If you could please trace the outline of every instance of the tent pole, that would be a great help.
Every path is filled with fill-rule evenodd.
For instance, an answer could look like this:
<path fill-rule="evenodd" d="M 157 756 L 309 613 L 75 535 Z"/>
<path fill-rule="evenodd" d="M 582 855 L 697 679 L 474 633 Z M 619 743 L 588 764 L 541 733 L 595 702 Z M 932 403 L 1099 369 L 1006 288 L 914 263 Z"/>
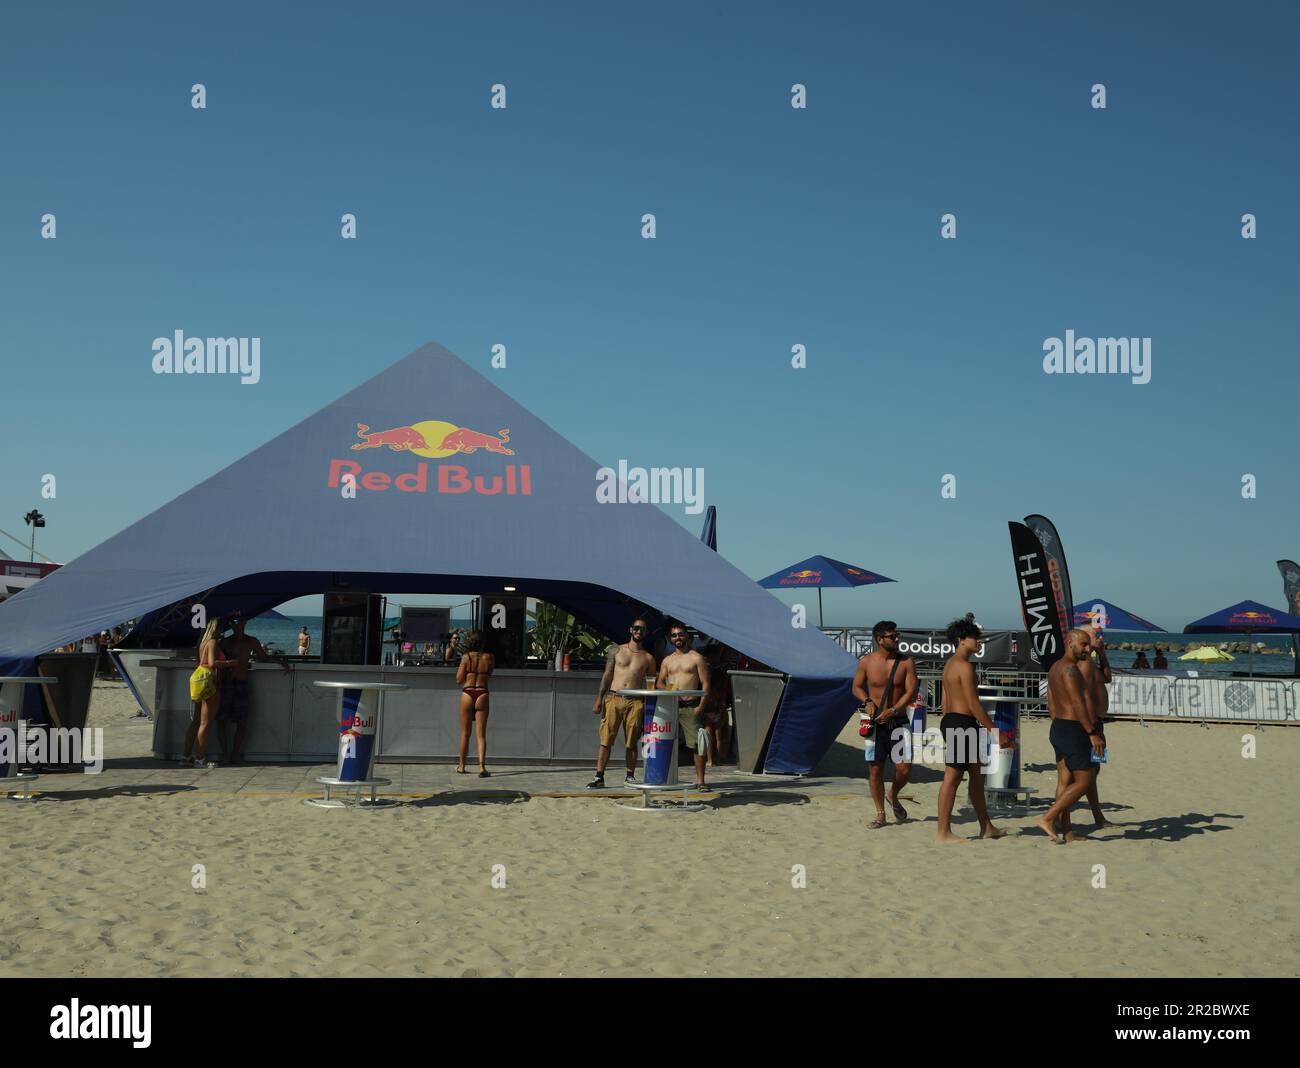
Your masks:
<path fill-rule="evenodd" d="M 822 587 L 818 586 L 819 613 L 819 630 L 824 624 L 822 606 Z"/>

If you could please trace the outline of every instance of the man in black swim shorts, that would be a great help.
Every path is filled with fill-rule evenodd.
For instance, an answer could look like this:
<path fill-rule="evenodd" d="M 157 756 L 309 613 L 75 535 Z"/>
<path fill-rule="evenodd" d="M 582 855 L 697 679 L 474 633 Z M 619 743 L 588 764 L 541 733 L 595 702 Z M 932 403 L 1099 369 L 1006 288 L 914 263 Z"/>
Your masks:
<path fill-rule="evenodd" d="M 1094 712 L 1094 697 L 1079 668 L 1080 661 L 1091 654 L 1091 638 L 1086 632 L 1076 629 L 1067 633 L 1065 656 L 1052 665 L 1048 675 L 1048 705 L 1052 720 L 1049 737 L 1055 751 L 1059 780 L 1063 783 L 1055 803 L 1036 823 L 1054 841 L 1060 841 L 1056 834 L 1057 820 L 1066 842 L 1081 838 L 1071 829 L 1069 809 L 1085 794 L 1096 778 L 1096 767 L 1092 759 L 1094 752 L 1099 758 L 1104 751 L 1104 742 Z"/>
<path fill-rule="evenodd" d="M 937 842 L 955 842 L 964 840 L 952 834 L 950 825 L 955 796 L 963 776 L 969 774 L 969 796 L 979 821 L 981 838 L 998 839 L 1006 834 L 994 827 L 988 816 L 984 792 L 982 763 L 988 739 L 995 730 L 993 722 L 979 702 L 976 675 L 969 658 L 979 651 L 983 632 L 969 615 L 948 625 L 947 636 L 956 649 L 945 666 L 942 678 L 942 708 L 944 713 L 940 725 L 945 747 L 945 776 L 939 792 Z"/>

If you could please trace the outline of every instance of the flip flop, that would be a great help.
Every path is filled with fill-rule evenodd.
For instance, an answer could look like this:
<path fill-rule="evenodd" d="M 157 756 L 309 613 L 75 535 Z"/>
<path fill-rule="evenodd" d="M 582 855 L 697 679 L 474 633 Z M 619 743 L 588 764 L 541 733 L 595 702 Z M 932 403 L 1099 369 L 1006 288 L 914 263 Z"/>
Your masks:
<path fill-rule="evenodd" d="M 490 773 L 486 770 L 482 770 L 478 773 L 478 777 L 482 778 L 491 777 Z"/>
<path fill-rule="evenodd" d="M 868 829 L 878 829 L 883 828 L 886 824 L 886 819 L 882 816 L 876 818 L 868 827 Z"/>
<path fill-rule="evenodd" d="M 465 768 L 458 768 L 460 767 L 454 769 L 456 773 L 462 774 L 466 774 L 467 772 Z"/>
<path fill-rule="evenodd" d="M 892 802 L 892 806 L 896 821 L 900 823 L 909 820 L 907 812 L 900 802 L 896 800 Z"/>

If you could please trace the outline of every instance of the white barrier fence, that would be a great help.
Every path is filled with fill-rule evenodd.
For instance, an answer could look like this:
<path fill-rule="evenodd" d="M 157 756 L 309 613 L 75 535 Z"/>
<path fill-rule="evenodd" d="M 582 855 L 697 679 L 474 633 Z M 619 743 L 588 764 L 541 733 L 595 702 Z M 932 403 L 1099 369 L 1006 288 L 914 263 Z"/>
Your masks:
<path fill-rule="evenodd" d="M 1110 695 L 1109 715 L 1122 718 L 1169 719 L 1200 721 L 1237 721 L 1267 723 L 1300 723 L 1296 713 L 1300 696 L 1300 682 L 1276 679 L 1247 679 L 1200 677 L 1144 675 L 1116 675 L 1108 687 Z"/>

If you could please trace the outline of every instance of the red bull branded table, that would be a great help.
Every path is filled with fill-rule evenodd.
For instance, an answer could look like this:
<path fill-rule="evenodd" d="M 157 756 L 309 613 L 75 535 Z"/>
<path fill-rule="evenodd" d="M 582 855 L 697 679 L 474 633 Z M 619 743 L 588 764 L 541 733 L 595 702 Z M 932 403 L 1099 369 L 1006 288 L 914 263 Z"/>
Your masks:
<path fill-rule="evenodd" d="M 687 801 L 687 794 L 694 784 L 678 782 L 678 700 L 683 697 L 704 696 L 705 690 L 617 689 L 611 692 L 619 696 L 645 699 L 645 714 L 642 741 L 643 770 L 641 783 L 628 784 L 641 792 L 641 805 L 619 804 L 623 808 L 645 812 L 700 811 L 704 805 Z M 651 802 L 652 794 L 681 792 L 682 800 L 665 804 Z"/>
<path fill-rule="evenodd" d="M 20 740 L 23 730 L 22 712 L 27 685 L 50 685 L 59 682 L 55 677 L 35 676 L 0 676 L 0 797 L 16 800 L 33 800 L 29 786 L 40 778 L 38 774 L 20 772 Z M 11 788 L 18 788 L 16 793 L 9 793 Z"/>
<path fill-rule="evenodd" d="M 378 786 L 391 784 L 391 779 L 372 777 L 377 735 L 384 691 L 408 689 L 406 684 L 373 681 L 316 680 L 313 686 L 337 690 L 340 728 L 336 775 L 317 777 L 317 781 L 325 786 L 325 798 L 307 798 L 304 803 L 313 807 L 334 808 L 351 807 L 374 808 L 390 805 L 391 801 L 378 799 L 375 792 Z M 331 797 L 331 791 L 338 788 L 357 791 L 354 799 L 343 800 Z M 360 791 L 369 787 L 369 800 L 360 797 Z"/>

